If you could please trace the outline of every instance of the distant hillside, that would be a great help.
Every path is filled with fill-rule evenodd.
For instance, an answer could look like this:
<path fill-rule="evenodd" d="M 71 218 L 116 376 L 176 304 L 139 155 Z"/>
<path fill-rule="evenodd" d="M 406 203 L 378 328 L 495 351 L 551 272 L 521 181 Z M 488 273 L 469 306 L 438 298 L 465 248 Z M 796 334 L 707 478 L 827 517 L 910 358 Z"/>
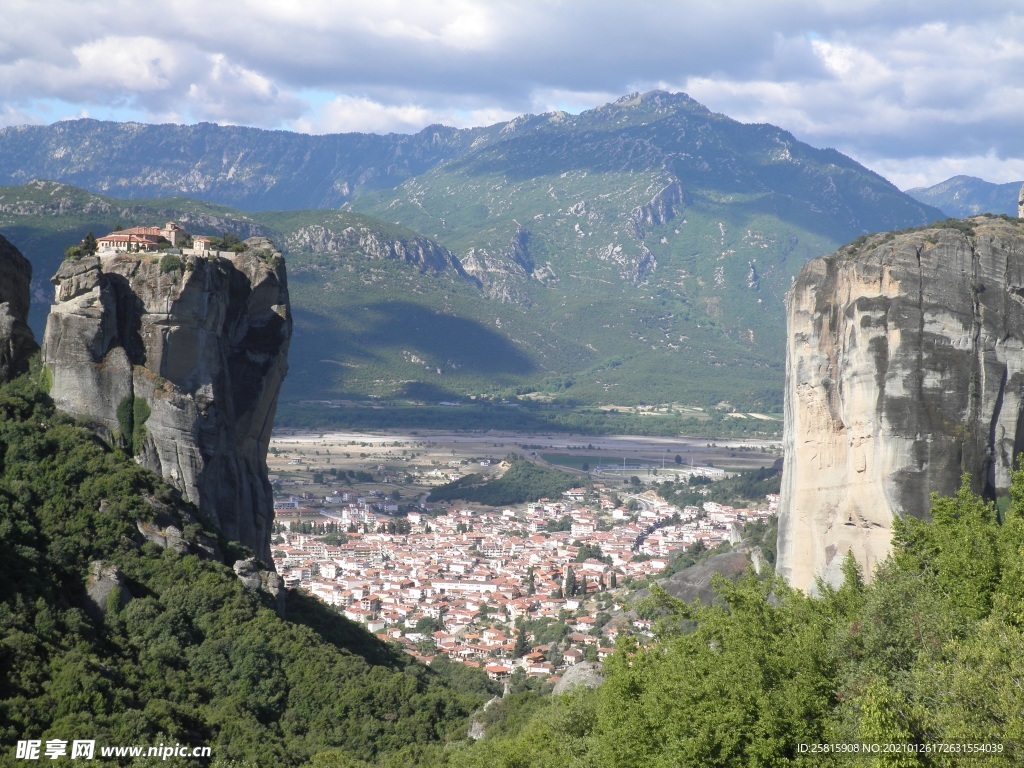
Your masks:
<path fill-rule="evenodd" d="M 126 195 L 179 190 L 249 208 L 249 213 L 185 199 L 125 202 L 47 183 L 0 189 L 0 227 L 36 264 L 37 327 L 49 298 L 48 280 L 64 248 L 92 229 L 178 218 L 195 232 L 269 236 L 286 251 L 296 322 L 286 399 L 448 401 L 526 397 L 569 404 L 677 403 L 710 407 L 723 401 L 743 411 L 780 408 L 783 377 L 783 295 L 801 265 L 864 233 L 921 225 L 945 217 L 834 150 L 813 149 L 775 126 L 742 124 L 712 112 L 683 94 L 637 94 L 576 116 L 560 113 L 532 116 L 473 131 L 438 130 L 413 137 L 314 137 L 211 126 L 131 126 L 90 122 L 0 132 L 0 173 L 19 180 L 40 174 Z M 288 208 L 345 204 L 344 211 L 252 212 L 273 205 Z M 345 160 L 326 159 L 324 146 Z"/>
<path fill-rule="evenodd" d="M 391 187 L 461 153 L 487 132 L 483 129 L 460 130 L 433 125 L 414 135 L 343 134 L 320 136 L 205 123 L 190 126 L 123 123 L 81 119 L 44 126 L 19 126 L 0 129 L 0 184 L 19 185 L 38 179 L 58 181 L 126 199 L 187 196 L 250 210 L 333 208 L 363 190 Z"/>
<path fill-rule="evenodd" d="M 967 218 L 985 213 L 1010 215 L 1016 217 L 1018 213 L 1018 199 L 1023 181 L 1001 184 L 996 184 L 974 177 L 961 175 L 953 177 L 934 186 L 913 188 L 906 191 L 908 195 L 923 203 L 941 209 L 948 217 L 959 218 Z"/>
<path fill-rule="evenodd" d="M 745 125 L 711 112 L 685 95 L 656 92 L 628 97 L 574 117 L 563 113 L 518 118 L 503 127 L 500 134 L 465 155 L 400 185 L 353 199 L 348 207 L 421 231 L 451 249 L 499 306 L 525 307 L 530 316 L 544 321 L 535 335 L 501 327 L 554 378 L 566 376 L 564 396 L 592 402 L 681 401 L 705 405 L 725 399 L 740 407 L 769 408 L 776 404 L 782 372 L 782 298 L 798 268 L 809 259 L 866 232 L 923 224 L 945 216 L 901 193 L 887 181 L 835 151 L 814 149 L 772 125 Z"/>

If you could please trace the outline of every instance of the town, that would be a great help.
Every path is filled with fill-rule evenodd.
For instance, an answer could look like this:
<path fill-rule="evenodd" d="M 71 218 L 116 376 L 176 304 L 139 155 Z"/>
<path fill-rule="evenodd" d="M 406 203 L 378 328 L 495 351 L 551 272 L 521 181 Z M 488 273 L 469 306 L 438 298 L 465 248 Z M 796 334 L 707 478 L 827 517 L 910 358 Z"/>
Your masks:
<path fill-rule="evenodd" d="M 713 550 L 725 542 L 738 543 L 745 524 L 766 522 L 775 515 L 779 497 L 771 493 L 755 508 L 738 509 L 712 501 L 710 476 L 721 480 L 727 473 L 712 467 L 684 467 L 673 475 L 704 478 L 700 490 L 708 498 L 699 505 L 673 506 L 637 481 L 602 479 L 554 498 L 500 509 L 456 504 L 430 509 L 422 499 L 399 515 L 401 492 L 329 488 L 332 477 L 398 481 L 400 472 L 381 461 L 358 471 L 330 471 L 329 449 L 314 452 L 320 467 L 282 439 L 272 447 L 271 473 L 276 485 L 274 561 L 287 586 L 305 591 L 428 664 L 438 655 L 483 669 L 491 679 L 500 681 L 520 677 L 550 679 L 583 661 L 599 661 L 612 653 L 618 636 L 650 636 L 652 622 L 625 609 L 629 587 L 661 574 L 679 552 Z M 282 483 L 273 468 L 304 466 L 324 493 L 302 492 L 303 482 Z M 466 458 L 423 472 L 428 482 L 446 482 L 468 471 Z M 500 471 L 500 461 L 482 457 L 474 464 Z"/>

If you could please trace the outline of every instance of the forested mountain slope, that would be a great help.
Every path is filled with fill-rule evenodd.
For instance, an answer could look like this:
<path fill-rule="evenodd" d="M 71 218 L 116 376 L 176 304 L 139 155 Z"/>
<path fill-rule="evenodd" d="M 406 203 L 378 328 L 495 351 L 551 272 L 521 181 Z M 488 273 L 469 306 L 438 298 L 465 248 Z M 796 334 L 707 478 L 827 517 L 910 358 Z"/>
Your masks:
<path fill-rule="evenodd" d="M 229 561 L 243 555 L 222 539 L 218 542 L 195 510 L 182 503 L 159 479 L 55 410 L 46 395 L 28 375 L 0 388 L 0 653 L 0 764 L 13 764 L 15 743 L 27 739 L 93 739 L 99 746 L 176 744 L 211 747 L 215 765 L 299 766 L 321 753 L 333 753 L 331 765 L 356 765 L 350 759 L 404 767 L 450 738 L 464 737 L 466 717 L 486 697 L 486 681 L 457 693 L 441 676 L 391 648 L 311 598 L 290 593 L 284 620 L 214 555 L 218 547 Z M 184 545 L 160 547 L 152 523 L 171 517 L 184 533 Z"/>

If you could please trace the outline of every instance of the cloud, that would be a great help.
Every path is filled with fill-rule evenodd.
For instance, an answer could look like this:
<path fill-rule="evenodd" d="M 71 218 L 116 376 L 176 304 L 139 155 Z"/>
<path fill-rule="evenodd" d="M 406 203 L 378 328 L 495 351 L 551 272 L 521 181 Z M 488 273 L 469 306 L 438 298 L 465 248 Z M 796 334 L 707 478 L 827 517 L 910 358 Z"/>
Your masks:
<path fill-rule="evenodd" d="M 905 158 L 867 157 L 865 164 L 903 190 L 919 187 L 926 187 L 958 175 L 974 176 L 997 184 L 1024 181 L 1024 157 L 1003 157 L 990 153 L 985 155 L 911 157 Z"/>
<path fill-rule="evenodd" d="M 365 97 L 340 96 L 331 100 L 320 109 L 315 118 L 302 118 L 294 122 L 294 128 L 302 132 L 315 134 L 355 132 L 384 133 L 409 133 L 418 131 L 427 125 L 440 124 L 456 127 L 489 125 L 510 120 L 519 114 L 496 107 L 490 108 L 484 107 L 462 110 L 455 108 L 438 108 L 430 109 L 409 104 L 401 105 L 387 105 Z"/>
<path fill-rule="evenodd" d="M 35 124 L 46 122 L 36 114 L 15 108 L 9 105 L 0 106 L 0 127 Z"/>
<path fill-rule="evenodd" d="M 666 3 L 656 0 L 417 0 L 309 0 L 291 5 L 274 0 L 170 0 L 158 5 L 137 0 L 9 0 L 0 34 L 0 122 L 46 121 L 45 105 L 58 101 L 74 112 L 132 112 L 144 120 L 214 121 L 318 132 L 351 131 L 414 132 L 435 121 L 457 126 L 494 123 L 522 113 L 591 108 L 628 92 L 659 87 L 686 91 L 710 108 L 744 121 L 773 123 L 818 146 L 833 146 L 864 162 L 877 162 L 906 178 L 937 175 L 964 162 L 995 169 L 993 158 L 1019 158 L 1019 127 L 1024 121 L 1024 100 L 1018 74 L 1024 70 L 1024 14 L 1012 2 L 941 0 L 907 3 L 782 0 L 778 2 Z M 912 162 L 935 170 L 908 171 Z"/>
<path fill-rule="evenodd" d="M 270 124 L 297 119 L 306 111 L 306 105 L 296 96 L 282 91 L 267 77 L 253 70 L 229 61 L 223 54 L 211 54 L 208 59 L 209 65 L 200 80 L 190 84 L 184 101 L 190 112 L 198 112 L 218 122 L 245 124 L 261 123 Z"/>

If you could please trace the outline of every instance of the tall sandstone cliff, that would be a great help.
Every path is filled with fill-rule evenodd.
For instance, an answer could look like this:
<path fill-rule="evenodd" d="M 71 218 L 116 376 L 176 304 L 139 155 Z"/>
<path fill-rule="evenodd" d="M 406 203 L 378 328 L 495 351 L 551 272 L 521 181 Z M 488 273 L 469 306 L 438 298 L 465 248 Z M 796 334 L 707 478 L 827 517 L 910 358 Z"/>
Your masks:
<path fill-rule="evenodd" d="M 140 463 L 162 475 L 211 519 L 228 538 L 243 543 L 269 563 L 273 507 L 266 467 L 266 456 L 281 383 L 286 373 L 291 320 L 284 262 L 268 241 L 253 238 L 244 253 L 177 257 L 118 253 L 65 262 L 52 280 L 57 290 L 45 333 L 42 359 L 52 378 L 51 394 L 59 409 L 89 419 L 132 451 Z"/>
<path fill-rule="evenodd" d="M 27 370 L 29 358 L 39 349 L 27 322 L 30 301 L 31 265 L 13 244 L 0 235 L 0 383 L 6 382 Z"/>
<path fill-rule="evenodd" d="M 872 237 L 805 265 L 787 297 L 788 329 L 785 404 L 785 460 L 779 527 L 779 571 L 794 587 L 813 589 L 816 576 L 832 584 L 841 583 L 840 565 L 850 550 L 868 575 L 890 550 L 892 520 L 897 515 L 927 516 L 932 492 L 953 493 L 963 473 L 969 473 L 976 490 L 992 498 L 1007 490 L 1015 456 L 1024 448 L 1024 224 L 1009 219 L 975 218 L 949 226 Z"/>

